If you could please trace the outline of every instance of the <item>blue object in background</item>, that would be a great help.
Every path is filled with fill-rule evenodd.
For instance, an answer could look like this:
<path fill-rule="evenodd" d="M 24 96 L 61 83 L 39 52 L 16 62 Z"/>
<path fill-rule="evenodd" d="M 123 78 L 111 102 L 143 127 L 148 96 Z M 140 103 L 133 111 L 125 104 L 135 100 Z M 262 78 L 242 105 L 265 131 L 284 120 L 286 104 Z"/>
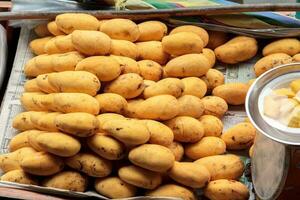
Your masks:
<path fill-rule="evenodd" d="M 300 19 L 300 11 L 297 11 L 296 14 L 296 18 L 299 19 Z M 297 0 L 297 3 L 300 3 L 300 0 Z"/>

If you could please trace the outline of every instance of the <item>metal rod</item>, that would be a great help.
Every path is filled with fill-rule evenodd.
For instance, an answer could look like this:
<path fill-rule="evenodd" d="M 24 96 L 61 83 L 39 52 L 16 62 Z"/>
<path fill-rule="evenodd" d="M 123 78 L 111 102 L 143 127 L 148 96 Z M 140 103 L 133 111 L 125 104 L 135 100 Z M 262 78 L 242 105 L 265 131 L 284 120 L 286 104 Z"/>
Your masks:
<path fill-rule="evenodd" d="M 134 19 L 162 18 L 168 17 L 189 16 L 207 15 L 224 14 L 246 12 L 274 11 L 300 11 L 300 3 L 296 3 L 276 4 L 242 4 L 226 6 L 222 5 L 218 6 L 211 6 L 187 8 L 165 9 L 133 10 L 118 11 L 112 10 L 84 10 L 72 11 L 68 10 L 54 11 L 49 11 L 41 13 L 40 11 L 32 11 L 10 12 L 0 12 L 0 21 L 6 20 L 27 19 L 53 19 L 57 15 L 63 13 L 69 12 L 78 13 L 87 13 L 93 15 L 99 19 L 114 18 L 118 17 Z"/>

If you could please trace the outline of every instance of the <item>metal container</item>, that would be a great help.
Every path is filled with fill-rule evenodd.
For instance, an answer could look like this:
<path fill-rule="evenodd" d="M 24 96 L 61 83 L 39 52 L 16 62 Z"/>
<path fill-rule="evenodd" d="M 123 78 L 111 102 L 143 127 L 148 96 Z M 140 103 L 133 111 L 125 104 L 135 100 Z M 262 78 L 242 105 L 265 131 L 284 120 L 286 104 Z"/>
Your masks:
<path fill-rule="evenodd" d="M 1 88 L 3 83 L 6 70 L 6 64 L 7 48 L 7 44 L 6 31 L 2 25 L 0 23 L 0 90 Z"/>
<path fill-rule="evenodd" d="M 300 128 L 291 128 L 281 125 L 277 122 L 267 119 L 262 112 L 263 104 L 262 100 L 271 89 L 275 89 L 279 86 L 285 86 L 294 79 L 300 79 L 300 63 L 293 63 L 280 66 L 265 73 L 254 82 L 249 91 L 246 100 L 246 111 L 250 120 L 257 130 L 257 135 L 254 146 L 254 152 L 251 163 L 252 177 L 254 188 L 258 198 L 263 200 L 286 199 L 300 199 L 300 193 L 298 192 L 300 189 Z"/>

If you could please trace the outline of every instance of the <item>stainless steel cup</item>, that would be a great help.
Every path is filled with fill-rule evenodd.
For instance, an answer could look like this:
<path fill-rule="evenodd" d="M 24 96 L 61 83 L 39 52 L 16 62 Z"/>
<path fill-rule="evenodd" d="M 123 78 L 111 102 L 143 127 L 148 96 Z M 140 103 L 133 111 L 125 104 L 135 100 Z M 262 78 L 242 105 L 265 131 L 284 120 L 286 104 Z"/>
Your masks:
<path fill-rule="evenodd" d="M 250 120 L 257 130 L 257 135 L 254 146 L 254 153 L 251 162 L 252 179 L 256 195 L 259 199 L 266 200 L 274 200 L 278 198 L 283 191 L 287 189 L 291 191 L 295 191 L 300 190 L 300 186 L 297 182 L 287 186 L 287 179 L 291 179 L 290 176 L 300 176 L 300 170 L 299 166 L 300 160 L 300 147 L 300 128 L 292 128 L 284 127 L 277 122 L 269 121 L 265 118 L 262 111 L 263 107 L 263 99 L 270 89 L 275 89 L 277 85 L 283 86 L 291 82 L 292 80 L 300 78 L 300 63 L 293 63 L 280 66 L 268 71 L 259 77 L 253 84 L 249 90 L 246 100 L 246 111 Z M 291 168 L 294 174 L 291 174 Z M 293 157 L 298 158 L 296 161 Z M 294 199 L 300 199 L 300 195 L 299 198 L 292 198 Z M 298 181 L 300 184 L 300 179 Z"/>

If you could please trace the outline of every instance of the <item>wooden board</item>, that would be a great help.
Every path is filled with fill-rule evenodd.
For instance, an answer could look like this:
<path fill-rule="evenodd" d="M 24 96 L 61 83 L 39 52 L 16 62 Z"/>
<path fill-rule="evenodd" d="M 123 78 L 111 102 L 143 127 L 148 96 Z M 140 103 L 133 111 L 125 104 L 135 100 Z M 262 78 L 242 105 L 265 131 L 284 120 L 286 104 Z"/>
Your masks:
<path fill-rule="evenodd" d="M 113 18 L 119 17 L 120 18 L 129 18 L 135 20 L 139 19 L 160 18 L 172 17 L 187 16 L 207 15 L 218 14 L 238 13 L 243 12 L 249 12 L 272 11 L 300 11 L 300 3 L 275 4 L 269 3 L 271 4 L 241 4 L 226 6 L 212 6 L 200 7 L 186 8 L 150 10 L 127 10 L 123 11 L 101 10 L 68 11 L 50 11 L 46 12 L 34 11 L 12 12 L 4 12 L 0 13 L 0 21 L 6 20 L 27 19 L 53 19 L 57 15 L 62 13 L 71 12 L 76 12 L 92 14 L 93 15 L 100 19 Z"/>

